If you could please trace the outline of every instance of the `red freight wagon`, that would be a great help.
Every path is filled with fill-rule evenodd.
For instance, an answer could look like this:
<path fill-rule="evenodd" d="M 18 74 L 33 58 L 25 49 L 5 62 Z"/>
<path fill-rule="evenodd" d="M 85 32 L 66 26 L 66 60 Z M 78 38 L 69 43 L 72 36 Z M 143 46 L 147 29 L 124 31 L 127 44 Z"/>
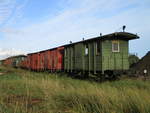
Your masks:
<path fill-rule="evenodd" d="M 27 57 L 27 65 L 28 69 L 34 70 L 35 71 L 39 71 L 40 69 L 40 62 L 39 64 L 40 60 L 39 62 L 40 58 L 39 60 L 40 55 L 39 57 L 40 54 L 38 53 L 30 53 L 32 54 L 28 54 Z"/>
<path fill-rule="evenodd" d="M 47 50 L 45 51 L 39 52 L 39 56 L 38 60 L 39 64 L 38 66 L 38 70 L 42 71 L 45 70 L 49 70 L 52 68 L 48 68 L 50 65 L 51 56 L 50 58 L 51 50 Z"/>
<path fill-rule="evenodd" d="M 58 47 L 58 48 L 47 50 L 36 53 L 34 53 L 28 54 L 27 59 L 27 64 L 29 69 L 37 71 L 45 71 L 43 70 L 58 71 L 63 70 L 64 66 L 63 68 L 63 61 L 64 51 L 64 47 Z"/>
<path fill-rule="evenodd" d="M 50 55 L 47 55 L 51 58 L 47 61 L 49 62 L 48 67 L 49 70 L 56 71 L 57 70 L 58 71 L 63 70 L 63 61 L 64 51 L 64 47 L 60 47 L 49 51 L 48 54 Z"/>
<path fill-rule="evenodd" d="M 64 68 L 64 61 L 63 63 L 64 59 L 64 47 L 61 47 L 57 49 L 58 53 L 57 51 L 58 56 L 58 60 L 57 67 L 59 70 L 63 70 Z"/>

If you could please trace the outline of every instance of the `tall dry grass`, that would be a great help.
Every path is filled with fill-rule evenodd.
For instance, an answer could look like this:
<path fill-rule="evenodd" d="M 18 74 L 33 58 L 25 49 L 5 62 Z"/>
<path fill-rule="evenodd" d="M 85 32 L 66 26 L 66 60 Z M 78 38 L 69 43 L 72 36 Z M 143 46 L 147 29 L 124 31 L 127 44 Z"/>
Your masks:
<path fill-rule="evenodd" d="M 99 83 L 80 80 L 69 78 L 65 76 L 60 76 L 57 74 L 41 73 L 31 72 L 19 69 L 7 68 L 1 67 L 1 72 L 5 74 L 0 75 L 0 113 L 58 113 L 150 113 L 150 81 L 134 80 L 128 79 L 110 82 Z"/>

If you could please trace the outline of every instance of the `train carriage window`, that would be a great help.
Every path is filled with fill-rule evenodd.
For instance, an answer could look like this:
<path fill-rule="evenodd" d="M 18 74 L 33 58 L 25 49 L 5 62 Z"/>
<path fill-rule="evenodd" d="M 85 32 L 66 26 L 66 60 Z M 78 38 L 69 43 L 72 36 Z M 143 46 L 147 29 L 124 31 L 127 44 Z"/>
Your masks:
<path fill-rule="evenodd" d="M 101 44 L 98 40 L 98 42 L 96 42 L 96 55 L 99 55 L 101 51 Z"/>
<path fill-rule="evenodd" d="M 85 47 L 85 55 L 88 55 L 89 49 L 88 44 L 86 44 Z"/>
<path fill-rule="evenodd" d="M 119 41 L 112 41 L 112 52 L 119 52 L 120 50 L 119 45 Z"/>

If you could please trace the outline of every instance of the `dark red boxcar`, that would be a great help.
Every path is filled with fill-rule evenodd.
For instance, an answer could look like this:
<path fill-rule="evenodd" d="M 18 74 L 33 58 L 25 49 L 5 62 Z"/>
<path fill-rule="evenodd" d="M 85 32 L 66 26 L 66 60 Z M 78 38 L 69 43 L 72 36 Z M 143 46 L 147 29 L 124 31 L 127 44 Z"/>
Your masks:
<path fill-rule="evenodd" d="M 63 61 L 64 51 L 64 47 L 58 47 L 58 48 L 47 50 L 36 53 L 34 53 L 28 54 L 27 59 L 27 64 L 26 64 L 29 69 L 37 71 L 42 71 L 46 70 L 55 71 L 59 71 L 63 70 L 64 66 L 63 68 Z"/>
<path fill-rule="evenodd" d="M 48 62 L 49 62 L 48 68 L 51 70 L 56 71 L 57 70 L 58 71 L 63 70 L 63 65 L 64 51 L 64 47 L 61 47 L 54 49 L 49 52 L 49 54 L 50 58 Z"/>

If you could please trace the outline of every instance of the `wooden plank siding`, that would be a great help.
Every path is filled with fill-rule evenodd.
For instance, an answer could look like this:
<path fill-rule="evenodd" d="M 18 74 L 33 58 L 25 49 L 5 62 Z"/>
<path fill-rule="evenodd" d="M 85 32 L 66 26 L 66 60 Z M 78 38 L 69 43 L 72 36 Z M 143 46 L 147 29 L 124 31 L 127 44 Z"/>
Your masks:
<path fill-rule="evenodd" d="M 73 72 L 72 71 L 74 70 L 79 71 L 96 73 L 99 72 L 103 72 L 106 70 L 127 70 L 129 69 L 128 54 L 128 41 L 126 40 L 116 40 L 119 41 L 119 52 L 112 52 L 112 41 L 114 40 L 105 40 L 97 41 L 99 40 L 94 40 L 92 41 L 79 43 L 65 47 L 64 67 L 65 70 Z M 96 54 L 96 43 L 99 42 L 99 45 L 101 50 L 100 54 Z M 86 55 L 85 53 L 86 45 L 88 45 L 88 54 Z"/>
<path fill-rule="evenodd" d="M 105 40 L 104 42 L 103 40 L 102 47 L 102 71 L 109 70 L 127 70 L 129 69 L 128 54 L 128 41 L 122 40 L 118 40 L 119 42 L 119 47 L 120 51 L 118 52 L 112 52 L 112 40 Z"/>

